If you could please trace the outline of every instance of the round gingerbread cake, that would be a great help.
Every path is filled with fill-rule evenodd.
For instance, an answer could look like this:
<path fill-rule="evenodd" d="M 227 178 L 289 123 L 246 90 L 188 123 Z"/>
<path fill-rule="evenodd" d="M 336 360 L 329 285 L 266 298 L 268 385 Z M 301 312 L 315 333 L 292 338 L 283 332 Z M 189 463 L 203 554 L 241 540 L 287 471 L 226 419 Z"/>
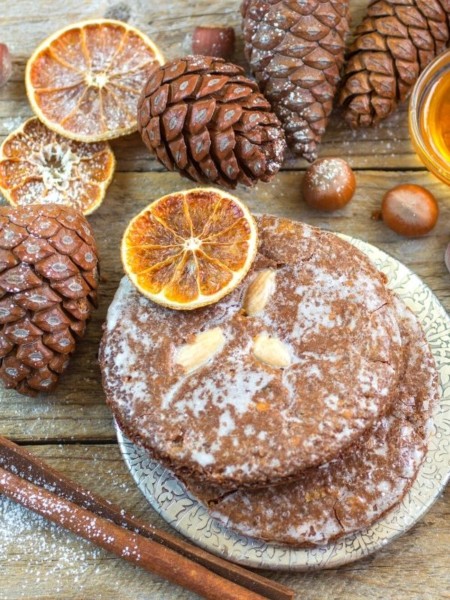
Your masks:
<path fill-rule="evenodd" d="M 295 477 L 303 470 L 326 462 L 359 438 L 363 432 L 388 411 L 395 394 L 400 370 L 401 338 L 390 295 L 383 277 L 362 253 L 333 234 L 282 218 L 263 216 L 258 218 L 259 252 L 252 271 L 236 290 L 215 305 L 188 312 L 167 310 L 146 299 L 124 277 L 108 312 L 100 355 L 106 397 L 121 428 L 130 439 L 143 446 L 166 465 L 186 478 L 229 486 L 263 486 Z"/>
<path fill-rule="evenodd" d="M 402 337 L 403 353 L 403 368 L 397 396 L 388 414 L 384 416 L 348 450 L 328 463 L 302 472 L 295 482 L 261 489 L 243 489 L 232 492 L 219 487 L 185 481 L 191 492 L 209 508 L 211 514 L 229 527 L 245 534 L 273 542 L 299 546 L 324 545 L 343 536 L 367 527 L 400 502 L 410 488 L 424 458 L 433 421 L 432 415 L 439 399 L 438 380 L 434 361 L 420 325 L 415 317 L 398 298 L 394 300 Z"/>

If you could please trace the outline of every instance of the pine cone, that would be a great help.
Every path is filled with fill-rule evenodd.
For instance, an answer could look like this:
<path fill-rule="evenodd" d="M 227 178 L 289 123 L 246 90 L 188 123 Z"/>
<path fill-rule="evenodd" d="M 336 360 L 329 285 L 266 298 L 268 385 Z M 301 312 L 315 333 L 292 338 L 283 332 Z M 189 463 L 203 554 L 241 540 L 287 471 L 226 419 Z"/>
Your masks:
<path fill-rule="evenodd" d="M 365 19 L 357 29 L 355 39 L 349 51 L 339 102 L 344 108 L 345 118 L 352 127 L 373 125 L 385 118 L 394 110 L 399 102 L 407 98 L 420 73 L 435 56 L 444 50 L 450 38 L 448 20 L 450 16 L 450 0 L 378 0 L 369 6 Z"/>
<path fill-rule="evenodd" d="M 13 388 L 22 394 L 35 395 L 39 391 L 49 391 L 54 389 L 60 373 L 64 371 L 77 340 L 83 336 L 87 320 L 92 310 L 97 304 L 97 250 L 90 226 L 82 215 L 72 208 L 55 205 L 34 205 L 26 207 L 0 207 L 0 377 L 7 388 Z"/>
<path fill-rule="evenodd" d="M 277 118 L 271 111 L 270 105 L 260 92 L 256 83 L 245 76 L 242 68 L 217 58 L 190 56 L 169 63 L 153 70 L 141 96 L 138 106 L 138 125 L 144 142 L 169 171 L 176 170 L 193 181 L 214 183 L 225 187 L 234 188 L 239 183 L 250 186 L 260 180 L 267 182 L 279 171 L 283 160 L 286 145 L 283 132 Z"/>
<path fill-rule="evenodd" d="M 241 7 L 245 42 L 245 54 L 264 94 L 271 103 L 285 130 L 289 148 L 312 162 L 317 156 L 317 147 L 326 129 L 340 77 L 340 70 L 344 60 L 345 38 L 349 28 L 348 0 L 245 0 Z"/>

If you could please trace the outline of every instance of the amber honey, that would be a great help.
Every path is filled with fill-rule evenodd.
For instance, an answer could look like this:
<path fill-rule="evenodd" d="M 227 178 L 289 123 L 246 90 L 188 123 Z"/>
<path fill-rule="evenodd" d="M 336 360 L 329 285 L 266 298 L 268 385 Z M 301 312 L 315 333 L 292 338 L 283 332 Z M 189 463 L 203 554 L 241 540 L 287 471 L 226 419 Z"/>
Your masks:
<path fill-rule="evenodd" d="M 411 99 L 409 124 L 412 140 L 419 156 L 430 171 L 450 185 L 450 52 L 446 52 L 429 65 L 425 70 L 415 85 Z"/>

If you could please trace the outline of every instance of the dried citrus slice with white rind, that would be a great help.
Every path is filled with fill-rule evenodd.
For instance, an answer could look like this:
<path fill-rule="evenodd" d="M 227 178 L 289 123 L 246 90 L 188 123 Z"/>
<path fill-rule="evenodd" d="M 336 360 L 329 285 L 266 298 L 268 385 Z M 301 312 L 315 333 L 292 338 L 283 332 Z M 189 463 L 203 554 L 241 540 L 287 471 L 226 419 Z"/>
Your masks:
<path fill-rule="evenodd" d="M 97 19 L 71 25 L 55 33 L 39 45 L 27 63 L 25 79 L 28 98 L 35 113 L 49 128 L 69 138 L 85 142 L 94 142 L 115 138 L 137 130 L 137 103 L 142 89 L 153 67 L 164 62 L 163 56 L 155 44 L 144 34 L 126 23 L 105 19 Z"/>
<path fill-rule="evenodd" d="M 155 302 L 174 309 L 189 310 L 214 303 L 237 287 L 250 269 L 257 251 L 257 230 L 255 222 L 247 207 L 236 197 L 217 189 L 198 189 L 169 193 L 148 206 L 131 221 L 126 230 L 122 242 L 122 259 L 126 273 L 140 292 Z"/>
<path fill-rule="evenodd" d="M 86 215 L 92 213 L 102 202 L 115 170 L 115 157 L 107 141 L 89 144 L 68 139 L 47 128 L 38 118 L 34 117 L 25 122 L 5 139 L 0 149 L 0 191 L 11 204 L 23 206 L 33 204 L 59 204 L 73 207 Z"/>

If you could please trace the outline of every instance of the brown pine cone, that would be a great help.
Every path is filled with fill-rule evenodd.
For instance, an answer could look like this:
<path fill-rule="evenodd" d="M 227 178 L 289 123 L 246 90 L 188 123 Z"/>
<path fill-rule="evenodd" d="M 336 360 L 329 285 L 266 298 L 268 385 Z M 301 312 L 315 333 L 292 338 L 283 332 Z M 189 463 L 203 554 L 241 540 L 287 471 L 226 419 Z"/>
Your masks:
<path fill-rule="evenodd" d="M 169 63 L 153 70 L 141 96 L 138 106 L 138 126 L 144 142 L 170 172 L 176 170 L 191 180 L 234 188 L 239 183 L 250 186 L 259 180 L 267 182 L 277 173 L 281 166 L 286 146 L 283 130 L 277 118 L 271 111 L 270 105 L 260 92 L 256 83 L 245 76 L 242 68 L 217 58 L 198 56 L 189 56 Z"/>
<path fill-rule="evenodd" d="M 405 100 L 409 95 L 420 73 L 432 59 L 444 50 L 450 39 L 449 21 L 450 15 L 450 0 L 377 0 L 369 6 L 366 17 L 356 31 L 355 39 L 349 50 L 339 102 L 344 109 L 345 119 L 353 127 L 373 125 L 390 115 L 399 102 Z"/>
<path fill-rule="evenodd" d="M 56 385 L 59 375 L 64 371 L 75 348 L 76 340 L 83 336 L 87 320 L 97 303 L 97 275 L 98 259 L 96 246 L 90 226 L 82 214 L 69 207 L 50 204 L 21 207 L 0 207 L 0 377 L 7 388 L 14 388 L 20 393 L 33 396 L 39 391 L 52 391 Z"/>
<path fill-rule="evenodd" d="M 317 147 L 326 129 L 340 77 L 340 70 L 344 61 L 345 38 L 349 28 L 348 0 L 244 0 L 242 7 L 245 54 L 264 94 L 271 103 L 275 112 L 282 122 L 287 137 L 288 147 L 311 162 L 317 157 Z"/>

